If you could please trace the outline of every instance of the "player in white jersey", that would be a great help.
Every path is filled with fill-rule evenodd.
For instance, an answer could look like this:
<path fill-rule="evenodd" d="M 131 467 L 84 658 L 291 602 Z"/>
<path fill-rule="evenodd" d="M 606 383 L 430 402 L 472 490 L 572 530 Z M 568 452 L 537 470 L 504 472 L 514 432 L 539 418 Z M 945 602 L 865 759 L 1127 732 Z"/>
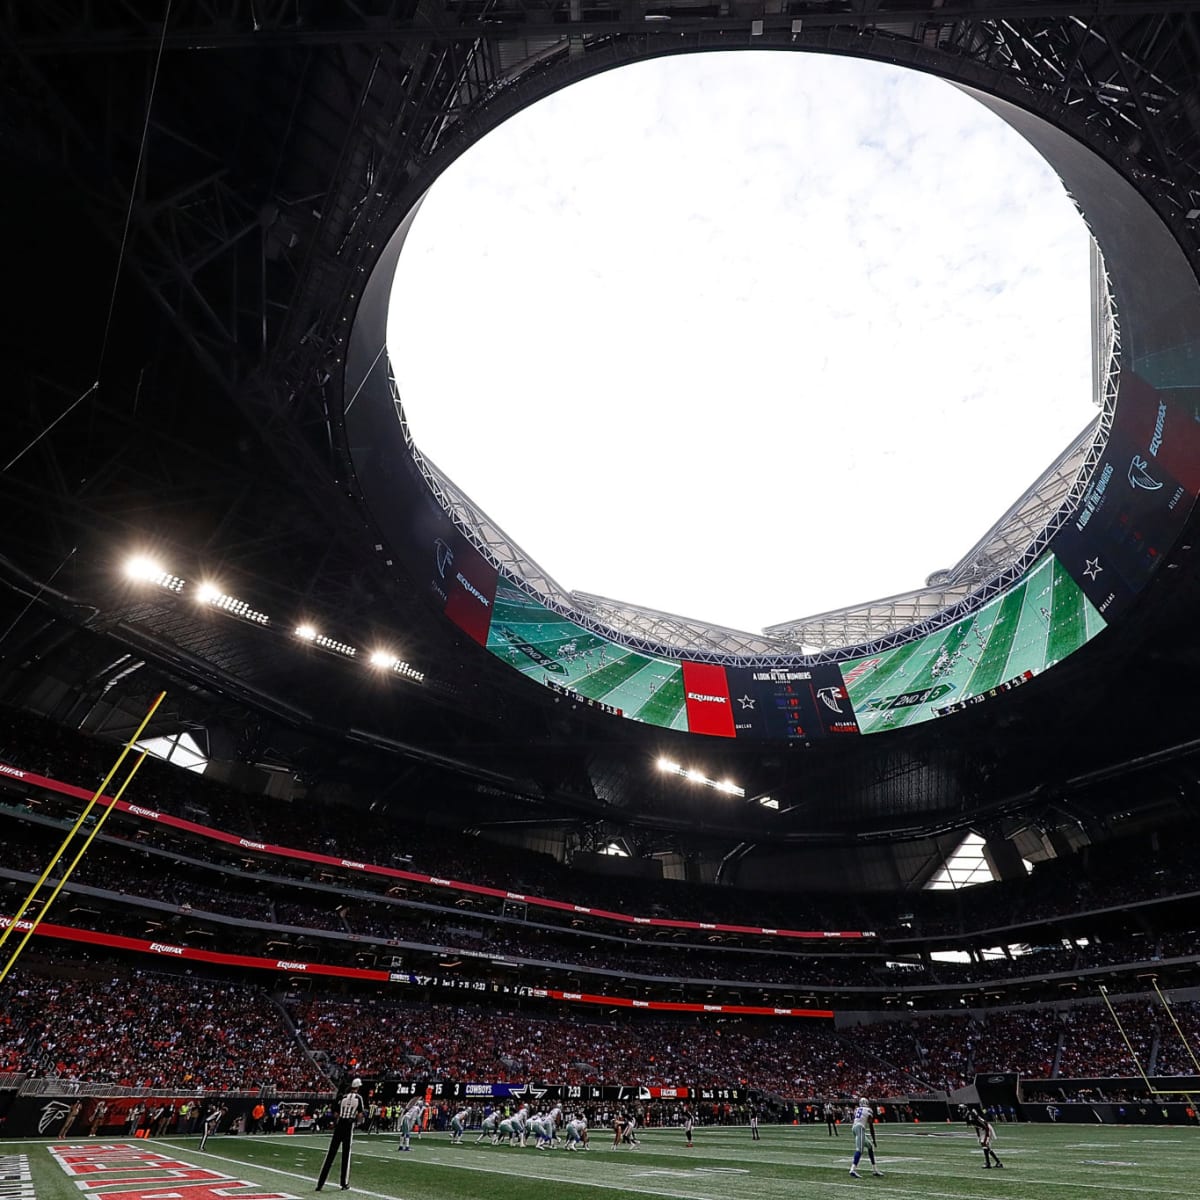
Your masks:
<path fill-rule="evenodd" d="M 411 1134 L 415 1131 L 419 1134 L 421 1121 L 425 1107 L 424 1100 L 418 1100 L 410 1106 L 401 1119 L 401 1140 L 397 1149 L 407 1152 L 411 1150 L 410 1141 Z"/>
<path fill-rule="evenodd" d="M 530 1110 L 528 1105 L 523 1104 L 517 1112 L 512 1117 L 514 1132 L 518 1136 L 520 1146 L 524 1148 L 527 1143 L 527 1136 L 530 1119 Z"/>
<path fill-rule="evenodd" d="M 568 1121 L 565 1126 L 566 1140 L 566 1148 L 571 1151 L 585 1150 L 589 1149 L 588 1129 L 586 1120 L 582 1115 Z"/>
<path fill-rule="evenodd" d="M 461 1144 L 463 1135 L 472 1110 L 468 1107 L 454 1114 L 450 1121 L 451 1137 L 451 1144 Z"/>
<path fill-rule="evenodd" d="M 874 1111 L 867 1097 L 860 1097 L 858 1104 L 854 1111 L 852 1130 L 855 1148 L 850 1174 L 853 1178 L 861 1178 L 857 1170 L 864 1148 L 867 1151 L 874 1176 L 881 1177 L 883 1173 L 878 1170 L 873 1142 L 871 1135 L 871 1126 L 874 1121 Z"/>
<path fill-rule="evenodd" d="M 527 1134 L 532 1134 L 535 1138 L 535 1145 L 538 1150 L 543 1150 L 547 1148 L 549 1137 L 547 1129 L 547 1117 L 543 1114 L 532 1114 L 527 1123 Z"/>
<path fill-rule="evenodd" d="M 485 1137 L 491 1139 L 492 1144 L 496 1144 L 499 1135 L 500 1113 L 498 1109 L 494 1109 L 484 1116 L 482 1123 L 481 1132 L 475 1144 L 479 1144 Z"/>
<path fill-rule="evenodd" d="M 549 1135 L 549 1139 L 552 1143 L 558 1141 L 558 1129 L 561 1125 L 563 1120 L 563 1111 L 561 1107 L 556 1105 L 546 1116 L 545 1121 L 548 1127 Z"/>
<path fill-rule="evenodd" d="M 521 1133 L 521 1127 L 514 1116 L 509 1116 L 499 1121 L 497 1141 L 507 1137 L 509 1146 L 518 1144 Z"/>

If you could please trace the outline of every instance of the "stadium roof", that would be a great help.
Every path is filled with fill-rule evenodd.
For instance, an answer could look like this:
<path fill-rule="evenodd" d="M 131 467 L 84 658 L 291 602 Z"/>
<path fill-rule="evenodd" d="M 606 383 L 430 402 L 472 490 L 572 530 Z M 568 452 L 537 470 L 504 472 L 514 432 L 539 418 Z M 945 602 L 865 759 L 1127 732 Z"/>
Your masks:
<path fill-rule="evenodd" d="M 1190 681 L 1200 664 L 1192 529 L 1130 615 L 1025 693 L 926 727 L 833 747 L 726 746 L 611 720 L 511 676 L 429 610 L 360 505 L 338 422 L 345 323 L 372 255 L 447 160 L 510 113 L 576 78 L 641 55 L 744 44 L 870 55 L 953 76 L 1048 113 L 1066 105 L 1084 137 L 1137 181 L 1195 262 L 1200 188 L 1199 3 L 1130 3 L 1100 14 L 1094 4 L 916 5 L 895 1 L 840 11 L 819 3 L 725 14 L 672 2 L 618 11 L 591 3 L 472 7 L 420 2 L 174 4 L 165 29 L 161 3 L 64 3 L 6 8 L 0 143 L 7 171 L 2 213 L 13 242 L 6 279 L 16 307 L 5 330 L 9 373 L 0 565 L 0 699 L 116 735 L 163 679 L 171 699 L 156 734 L 204 726 L 218 758 L 287 764 L 321 793 L 342 786 L 446 798 L 440 815 L 483 827 L 505 813 L 534 827 L 619 825 L 644 853 L 668 844 L 750 865 L 764 848 L 838 843 L 868 872 L 904 883 L 935 857 L 937 839 L 975 823 L 1000 836 L 1018 819 L 1104 823 L 1132 810 L 1128 780 L 1136 774 L 1139 805 L 1196 806 L 1196 765 Z M 918 594 L 771 630 L 766 637 L 829 645 L 915 619 L 1015 553 L 1074 477 L 1077 447 L 954 570 Z M 272 618 L 267 629 L 120 581 L 118 565 L 133 550 L 154 551 L 180 577 L 212 579 Z M 290 630 L 308 620 L 365 648 L 386 641 L 427 678 L 382 681 L 297 644 Z M 648 770 L 662 750 L 743 784 L 746 800 L 699 795 Z M 579 595 L 598 617 L 657 639 L 665 616 Z M 733 637 L 685 622 L 671 638 Z"/>

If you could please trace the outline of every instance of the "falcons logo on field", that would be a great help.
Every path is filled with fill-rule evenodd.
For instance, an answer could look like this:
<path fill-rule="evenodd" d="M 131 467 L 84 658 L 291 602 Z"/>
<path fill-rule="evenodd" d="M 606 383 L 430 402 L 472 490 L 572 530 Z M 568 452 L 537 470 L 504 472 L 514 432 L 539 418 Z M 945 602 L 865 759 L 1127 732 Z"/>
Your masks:
<path fill-rule="evenodd" d="M 39 1117 L 38 1126 L 38 1133 L 44 1133 L 53 1125 L 65 1119 L 70 1110 L 70 1105 L 60 1101 L 51 1101 L 44 1106 Z"/>

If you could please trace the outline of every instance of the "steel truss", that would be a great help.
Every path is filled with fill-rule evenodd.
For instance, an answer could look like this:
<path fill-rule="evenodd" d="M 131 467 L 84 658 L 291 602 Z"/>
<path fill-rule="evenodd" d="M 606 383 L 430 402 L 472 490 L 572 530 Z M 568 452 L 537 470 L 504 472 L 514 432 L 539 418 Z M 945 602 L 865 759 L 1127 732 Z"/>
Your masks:
<path fill-rule="evenodd" d="M 2 486 L 70 496 L 58 550 L 92 514 L 109 521 L 112 499 L 128 485 L 127 464 L 158 453 L 159 487 L 183 507 L 199 485 L 218 492 L 224 515 L 208 532 L 248 566 L 290 572 L 293 590 L 337 605 L 392 582 L 373 552 L 375 533 L 352 503 L 356 487 L 340 436 L 340 365 L 350 313 L 367 271 L 398 220 L 448 161 L 513 111 L 597 69 L 659 54 L 721 48 L 782 48 L 868 56 L 935 72 L 1005 96 L 1065 125 L 1136 181 L 1194 259 L 1200 189 L 1200 0 L 920 4 L 858 0 L 841 11 L 799 0 L 697 9 L 679 0 L 469 0 L 361 0 L 315 5 L 295 0 L 174 0 L 164 34 L 165 0 L 98 5 L 89 0 L 7 1 L 0 9 L 6 103 L 0 118 L 4 152 L 79 191 L 101 236 L 116 249 L 127 208 L 133 214 L 125 265 L 183 347 L 172 370 L 200 369 L 213 424 L 254 436 L 274 465 L 257 480 L 199 467 L 222 448 L 218 440 L 195 456 L 169 454 L 159 426 L 136 439 L 128 421 L 102 422 L 85 454 L 51 435 Z M 653 655 L 745 659 L 771 665 L 795 654 L 773 638 L 709 630 L 692 623 L 592 597 L 568 596 L 561 610 L 604 633 L 630 625 L 620 639 Z M 151 115 L 146 180 L 131 194 L 137 137 L 147 107 L 150 62 L 161 40 L 164 69 Z M 42 390 L 72 396 L 92 378 L 79 360 Z M 953 607 L 874 643 L 879 649 L 956 618 Z M 982 604 L 1015 577 L 1013 564 L 958 603 Z M 444 480 L 441 488 L 464 514 L 470 501 Z M 837 648 L 824 648 L 815 661 L 840 658 Z"/>

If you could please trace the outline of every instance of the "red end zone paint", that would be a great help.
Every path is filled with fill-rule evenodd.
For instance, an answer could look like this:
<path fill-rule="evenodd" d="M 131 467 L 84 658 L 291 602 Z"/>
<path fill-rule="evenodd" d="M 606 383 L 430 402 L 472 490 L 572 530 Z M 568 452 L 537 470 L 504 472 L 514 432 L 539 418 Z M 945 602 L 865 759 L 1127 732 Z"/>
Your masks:
<path fill-rule="evenodd" d="M 292 1193 L 260 1190 L 260 1184 L 230 1176 L 217 1170 L 200 1167 L 168 1157 L 156 1151 L 125 1143 L 103 1143 L 99 1144 L 66 1144 L 49 1146 L 49 1152 L 69 1177 L 103 1172 L 102 1178 L 79 1182 L 83 1191 L 102 1186 L 115 1189 L 103 1194 L 116 1200 L 150 1200 L 154 1197 L 175 1196 L 187 1200 L 274 1200 L 296 1200 Z"/>
<path fill-rule="evenodd" d="M 728 737 L 735 737 L 734 720 L 725 669 L 718 664 L 708 664 L 683 661 L 682 667 L 689 732 Z"/>

